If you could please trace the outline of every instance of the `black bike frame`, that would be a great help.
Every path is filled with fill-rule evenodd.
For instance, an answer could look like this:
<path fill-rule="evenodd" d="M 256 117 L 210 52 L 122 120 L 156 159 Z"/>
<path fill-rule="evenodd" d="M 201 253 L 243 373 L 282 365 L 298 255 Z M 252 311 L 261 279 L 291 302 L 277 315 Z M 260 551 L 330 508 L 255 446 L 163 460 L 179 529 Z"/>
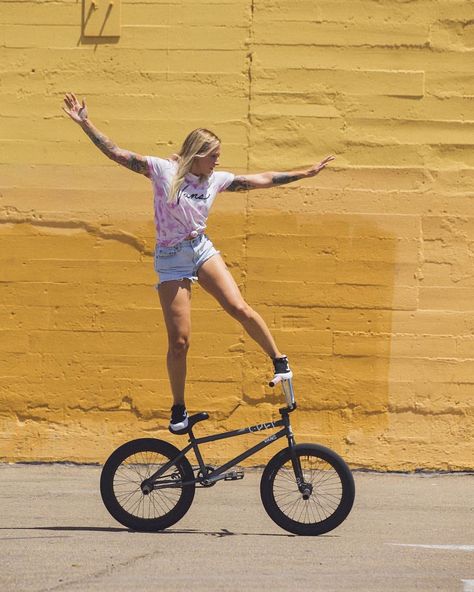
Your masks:
<path fill-rule="evenodd" d="M 190 481 L 176 483 L 176 481 L 164 482 L 160 482 L 160 486 L 164 487 L 169 486 L 179 487 L 199 483 L 205 481 L 208 483 L 214 481 L 220 475 L 235 465 L 249 457 L 279 439 L 285 436 L 287 437 L 290 449 L 293 451 L 295 444 L 294 438 L 289 419 L 288 414 L 293 409 L 280 409 L 282 419 L 276 421 L 268 422 L 218 434 L 203 437 L 195 439 L 192 429 L 189 432 L 189 444 L 175 457 L 169 461 L 162 467 L 152 475 L 146 479 L 146 482 L 152 484 L 172 466 L 181 459 L 193 448 L 201 470 L 205 475 L 206 471 L 206 467 L 199 449 L 199 444 L 207 443 L 250 433 L 257 433 L 264 430 L 280 427 L 284 428 L 222 465 L 216 468 L 207 477 L 200 477 Z M 302 480 L 301 468 L 296 456 L 292 454 L 293 467 L 295 471 L 296 477 Z"/>

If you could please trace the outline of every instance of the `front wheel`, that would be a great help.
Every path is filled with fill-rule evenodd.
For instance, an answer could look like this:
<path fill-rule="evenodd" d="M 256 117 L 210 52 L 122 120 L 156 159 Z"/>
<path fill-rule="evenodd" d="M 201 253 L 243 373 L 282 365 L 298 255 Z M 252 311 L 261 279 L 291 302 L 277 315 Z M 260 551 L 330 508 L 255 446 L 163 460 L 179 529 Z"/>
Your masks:
<path fill-rule="evenodd" d="M 293 461 L 290 448 L 286 448 L 275 455 L 269 462 L 262 475 L 260 489 L 262 502 L 267 513 L 274 522 L 287 531 L 301 535 L 318 535 L 331 531 L 343 522 L 351 510 L 355 495 L 355 488 L 352 474 L 343 459 L 330 449 L 317 444 L 301 444 L 293 447 L 294 455 Z M 300 463 L 304 483 L 298 484 L 295 474 L 294 465 Z"/>
<path fill-rule="evenodd" d="M 181 485 L 187 481 L 192 481 L 194 477 L 192 468 L 186 457 L 173 462 L 179 453 L 178 449 L 165 441 L 149 438 L 143 438 L 128 442 L 115 450 L 106 462 L 101 473 L 100 489 L 103 502 L 110 514 L 123 525 L 136 531 L 157 531 L 167 528 L 182 518 L 192 504 L 195 492 L 195 484 Z M 170 465 L 162 475 L 148 488 L 143 488 L 142 483 L 170 461 Z"/>

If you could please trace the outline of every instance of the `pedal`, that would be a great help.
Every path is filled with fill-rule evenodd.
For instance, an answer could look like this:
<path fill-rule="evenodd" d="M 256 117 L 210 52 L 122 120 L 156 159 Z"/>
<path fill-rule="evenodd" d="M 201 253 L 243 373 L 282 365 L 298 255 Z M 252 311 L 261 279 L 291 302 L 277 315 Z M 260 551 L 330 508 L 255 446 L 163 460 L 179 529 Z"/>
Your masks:
<path fill-rule="evenodd" d="M 234 471 L 227 473 L 224 478 L 225 481 L 230 481 L 239 480 L 244 478 L 244 471 Z"/>

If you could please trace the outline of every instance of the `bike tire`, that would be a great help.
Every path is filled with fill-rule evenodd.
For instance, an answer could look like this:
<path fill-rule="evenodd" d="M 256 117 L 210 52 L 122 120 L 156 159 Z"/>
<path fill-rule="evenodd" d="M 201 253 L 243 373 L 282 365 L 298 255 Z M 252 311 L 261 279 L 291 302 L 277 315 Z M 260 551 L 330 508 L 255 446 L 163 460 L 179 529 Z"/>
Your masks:
<path fill-rule="evenodd" d="M 100 490 L 103 502 L 109 513 L 121 524 L 133 530 L 150 532 L 162 530 L 174 524 L 184 516 L 193 502 L 196 485 L 192 484 L 174 488 L 155 489 L 146 496 L 139 485 L 160 467 L 177 456 L 180 452 L 177 448 L 165 441 L 149 438 L 142 438 L 125 443 L 113 452 L 104 465 L 101 473 Z M 189 462 L 184 456 L 168 469 L 163 478 L 184 482 L 194 480 L 194 473 Z"/>
<path fill-rule="evenodd" d="M 312 485 L 312 491 L 308 500 L 304 500 L 297 484 L 291 458 L 291 451 L 289 447 L 276 454 L 268 463 L 261 477 L 260 490 L 262 503 L 270 518 L 283 529 L 294 534 L 314 536 L 329 532 L 341 524 L 351 511 L 355 496 L 355 487 L 352 473 L 343 459 L 333 451 L 323 446 L 315 444 L 298 444 L 294 449 L 303 471 L 304 481 Z"/>

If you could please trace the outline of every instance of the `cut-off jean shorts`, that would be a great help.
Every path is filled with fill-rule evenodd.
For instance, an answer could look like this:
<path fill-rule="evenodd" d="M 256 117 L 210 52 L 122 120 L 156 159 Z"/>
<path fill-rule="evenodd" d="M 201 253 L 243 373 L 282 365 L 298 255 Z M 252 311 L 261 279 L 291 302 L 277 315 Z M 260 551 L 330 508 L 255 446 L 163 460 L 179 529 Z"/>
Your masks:
<path fill-rule="evenodd" d="M 194 282 L 198 279 L 197 273 L 202 264 L 214 255 L 220 253 L 215 248 L 212 242 L 204 233 L 195 238 L 184 240 L 176 245 L 172 246 L 163 246 L 157 245 L 155 251 L 154 267 L 159 277 L 157 288 L 163 283 L 168 281 L 188 279 Z"/>

